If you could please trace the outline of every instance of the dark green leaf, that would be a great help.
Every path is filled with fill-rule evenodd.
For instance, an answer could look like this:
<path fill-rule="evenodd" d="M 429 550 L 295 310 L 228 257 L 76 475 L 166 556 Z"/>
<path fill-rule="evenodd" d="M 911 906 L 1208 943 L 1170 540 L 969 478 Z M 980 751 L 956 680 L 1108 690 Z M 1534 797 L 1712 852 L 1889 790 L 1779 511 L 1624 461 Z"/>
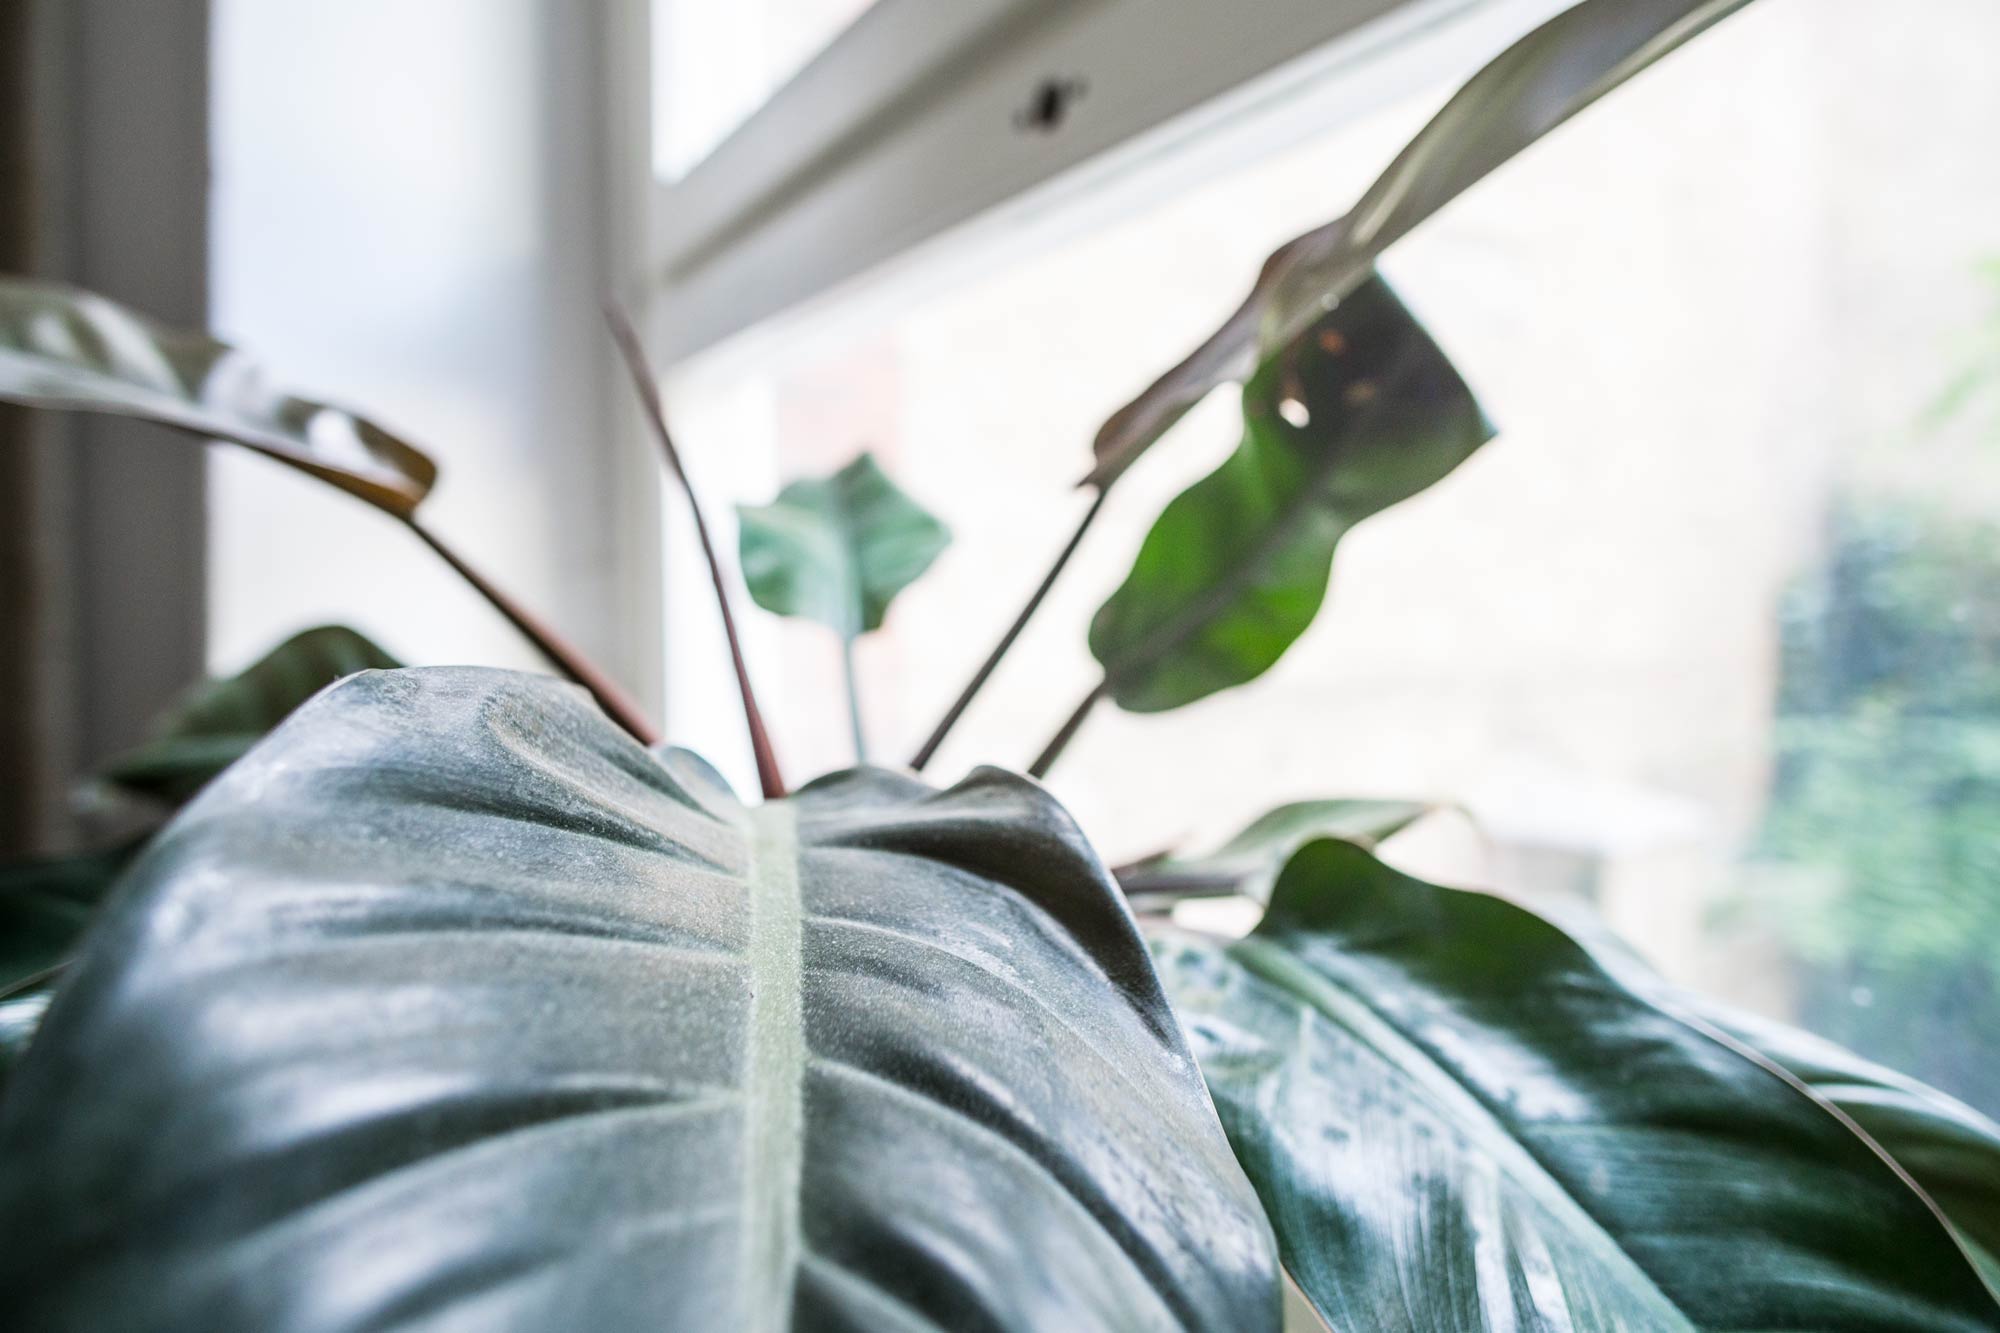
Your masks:
<path fill-rule="evenodd" d="M 22 1328 L 300 1330 L 406 1327 L 508 1329 L 1275 1329 L 1279 1293 L 1268 1227 L 1219 1130 L 1130 916 L 1073 823 L 1032 783 L 988 769 L 943 792 L 880 770 L 855 770 L 746 810 L 696 761 L 639 749 L 570 688 L 516 673 L 447 668 L 359 675 L 322 695 L 204 792 L 156 841 L 87 943 L 0 1108 L 0 1307 Z"/>
<path fill-rule="evenodd" d="M 1862 1058 L 1837 1045 L 1796 1029 L 1744 1014 L 1721 1015 L 1710 1008 L 1706 1015 L 1726 1032 L 1784 1068 L 1849 1117 L 1906 1170 L 1943 1211 L 1992 1288 L 2000 1292 L 2000 1126 L 1955 1098 Z"/>
<path fill-rule="evenodd" d="M 321 626 L 294 635 L 236 676 L 205 682 L 186 692 L 160 720 L 150 741 L 112 761 L 99 775 L 119 786 L 176 804 L 184 802 L 317 692 L 338 679 L 362 670 L 398 667 L 400 663 L 360 633 L 342 626 Z"/>
<path fill-rule="evenodd" d="M 1280 871 L 1300 847 L 1317 838 L 1332 837 L 1371 846 L 1401 831 L 1438 808 L 1434 805 L 1408 801 L 1369 799 L 1323 799 L 1290 803 L 1267 811 L 1219 847 L 1204 854 L 1162 856 L 1118 872 L 1119 881 L 1130 899 L 1144 895 L 1168 898 L 1207 894 L 1234 894 L 1265 902 Z"/>
<path fill-rule="evenodd" d="M 155 421 L 199 436 L 233 441 L 311 474 L 396 515 L 408 517 L 427 494 L 436 476 L 436 466 L 419 451 L 372 422 L 325 404 L 292 397 L 273 390 L 243 354 L 202 334 L 168 329 L 102 297 L 59 284 L 0 277 L 0 399 L 34 407 L 106 413 Z"/>
<path fill-rule="evenodd" d="M 1244 441 L 1223 465 L 1170 502 L 1146 538 L 1128 578 L 1099 611 L 1090 628 L 1090 648 L 1104 668 L 1109 697 L 1132 711 L 1159 711 L 1180 706 L 1261 675 L 1306 630 L 1323 602 L 1336 543 L 1354 524 L 1436 483 L 1493 434 L 1471 393 L 1434 342 L 1380 279 L 1373 279 L 1324 317 L 1307 337 L 1262 369 L 1243 390 Z"/>
<path fill-rule="evenodd" d="M 1854 1122 L 1901 1166 L 1942 1210 L 1991 1287 L 2000 1292 L 2000 1126 L 1957 1099 L 1808 1032 L 1724 1006 L 1665 981 L 1593 917 L 1567 911 L 1558 919 L 1620 982 L 1664 1007 L 1686 1013 L 1776 1064 Z"/>
<path fill-rule="evenodd" d="M 1747 2 L 1743 0 L 1584 0 L 1526 35 L 1476 74 L 1418 134 L 1347 215 L 1287 242 L 1268 258 L 1246 300 L 1201 346 L 1104 423 L 1093 445 L 1097 463 L 1086 483 L 1106 487 L 1199 400 L 1221 384 L 1245 379 L 1277 352 L 1302 337 L 1323 311 L 1366 283 L 1381 252 L 1484 176 L 1612 89 Z"/>
<path fill-rule="evenodd" d="M 117 877 L 137 853 L 144 839 L 106 850 L 0 865 L 0 996 L 62 963 Z"/>
<path fill-rule="evenodd" d="M 53 993 L 58 974 L 122 872 L 144 846 L 144 837 L 106 850 L 17 862 L 0 866 L 0 1090 L 36 1031 Z"/>
<path fill-rule="evenodd" d="M 321 627 L 297 634 L 236 677 L 206 682 L 188 691 L 163 717 L 152 740 L 112 762 L 101 776 L 119 786 L 175 806 L 185 801 L 326 684 L 356 671 L 399 665 L 364 636 L 343 627 Z M 117 879 L 147 842 L 141 837 L 107 849 L 0 866 L 0 1064 L 10 1064 L 33 1033 L 52 990 L 53 980 L 26 986 L 62 966 Z"/>
<path fill-rule="evenodd" d="M 805 617 L 829 626 L 847 640 L 880 627 L 892 598 L 924 572 L 949 543 L 946 527 L 902 492 L 866 452 L 833 475 L 788 483 L 772 504 L 739 506 L 741 564 L 747 587 L 759 606 L 782 615 Z"/>
<path fill-rule="evenodd" d="M 1355 845 L 1321 840 L 1302 849 L 1280 877 L 1264 924 L 1233 946 L 1163 935 L 1155 950 L 1233 1142 L 1272 1214 L 1287 1267 L 1337 1328 L 1432 1333 L 1447 1329 L 1990 1330 L 2000 1327 L 2000 1307 L 1945 1223 L 1864 1137 L 1770 1063 L 1628 987 L 1570 935 L 1517 905 L 1490 895 L 1437 888 L 1394 872 Z"/>

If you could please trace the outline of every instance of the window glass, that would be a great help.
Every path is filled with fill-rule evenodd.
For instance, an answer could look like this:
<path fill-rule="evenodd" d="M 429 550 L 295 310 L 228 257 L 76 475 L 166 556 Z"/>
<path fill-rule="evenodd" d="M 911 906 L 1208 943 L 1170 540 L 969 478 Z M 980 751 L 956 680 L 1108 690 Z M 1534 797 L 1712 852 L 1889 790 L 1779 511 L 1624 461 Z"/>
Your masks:
<path fill-rule="evenodd" d="M 684 176 L 866 9 L 873 0 L 653 0 L 655 173 L 670 182 Z"/>
<path fill-rule="evenodd" d="M 1886 7 L 1855 0 L 1764 0 L 1613 96 L 1473 191 L 1392 252 L 1385 270 L 1479 392 L 1501 436 L 1443 484 L 1359 528 L 1342 543 L 1326 612 L 1264 679 L 1168 715 L 1098 711 L 1050 780 L 1111 859 L 1218 838 L 1274 803 L 1314 795 L 1430 795 L 1467 808 L 1390 846 L 1411 869 L 1533 896 L 1586 898 L 1671 975 L 1838 1038 L 2000 1113 L 2000 356 L 2000 158 L 1989 146 L 2000 103 L 1984 54 L 2000 48 L 2000 11 L 1981 0 Z M 904 757 L 956 691 L 1074 524 L 1094 426 L 1226 313 L 1274 243 L 1341 210 L 1445 95 L 1440 87 L 1034 252 L 970 270 L 947 287 L 704 356 L 672 380 L 685 446 L 718 494 L 762 500 L 779 478 L 834 467 L 867 446 L 955 530 L 958 541 L 859 652 L 870 728 L 884 756 Z M 1075 566 L 932 769 L 946 779 L 979 761 L 1023 765 L 1095 679 L 1083 632 L 1162 504 L 1233 446 L 1233 394 L 1207 400 L 1119 486 Z M 797 778 L 847 761 L 834 646 L 823 631 L 757 616 L 753 649 L 785 758 Z M 739 744 L 718 653 L 695 653 L 706 609 L 683 597 L 673 663 L 687 689 L 675 733 L 726 753 Z"/>

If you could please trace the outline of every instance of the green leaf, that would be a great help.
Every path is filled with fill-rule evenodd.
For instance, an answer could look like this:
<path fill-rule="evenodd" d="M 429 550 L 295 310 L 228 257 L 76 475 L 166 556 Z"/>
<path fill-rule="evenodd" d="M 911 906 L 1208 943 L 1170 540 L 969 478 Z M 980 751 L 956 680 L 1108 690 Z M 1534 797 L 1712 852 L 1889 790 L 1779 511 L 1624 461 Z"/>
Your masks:
<path fill-rule="evenodd" d="M 247 751 L 294 710 L 332 682 L 361 670 L 394 668 L 401 664 L 362 634 L 342 626 L 320 626 L 292 636 L 238 675 L 205 682 L 190 689 L 162 716 L 148 742 L 112 760 L 99 775 L 117 786 L 178 805 L 186 800 Z"/>
<path fill-rule="evenodd" d="M 144 838 L 109 849 L 0 865 L 0 996 L 10 992 L 62 962 L 121 872 L 144 843 Z"/>
<path fill-rule="evenodd" d="M 1720 1014 L 1711 1007 L 1705 1015 L 1729 1034 L 1774 1061 L 1855 1122 L 1903 1168 L 1941 1209 L 1992 1289 L 2000 1292 L 2000 1125 L 1956 1099 L 1811 1034 L 1747 1014 Z"/>
<path fill-rule="evenodd" d="M 122 787 L 177 807 L 247 751 L 298 706 L 333 680 L 360 670 L 398 665 L 360 633 L 341 627 L 320 627 L 295 635 L 238 676 L 204 683 L 188 691 L 163 717 L 152 740 L 114 761 L 100 776 Z M 0 1070 L 11 1063 L 35 1031 L 53 988 L 52 972 L 64 964 L 118 878 L 147 843 L 143 835 L 107 849 L 0 865 Z"/>
<path fill-rule="evenodd" d="M 1119 881 L 1129 898 L 1174 898 L 1202 895 L 1240 895 L 1266 902 L 1279 873 L 1295 852 L 1309 841 L 1329 837 L 1371 846 L 1403 830 L 1439 807 L 1429 803 L 1375 799 L 1321 799 L 1284 804 L 1264 813 L 1216 849 L 1203 854 L 1160 856 L 1118 872 Z"/>
<path fill-rule="evenodd" d="M 1244 440 L 1224 464 L 1170 502 L 1142 544 L 1132 571 L 1095 617 L 1088 636 L 1111 698 L 1128 710 L 1146 712 L 1175 708 L 1262 675 L 1308 627 L 1323 602 L 1336 543 L 1354 524 L 1436 483 L 1493 434 L 1471 393 L 1429 336 L 1379 277 L 1358 289 L 1302 340 L 1259 372 L 1243 391 Z"/>
<path fill-rule="evenodd" d="M 1345 216 L 1291 240 L 1270 255 L 1245 300 L 1202 345 L 1105 422 L 1093 443 L 1096 464 L 1085 484 L 1107 487 L 1199 400 L 1221 384 L 1246 379 L 1275 353 L 1303 337 L 1322 312 L 1368 282 L 1380 253 L 1480 179 L 1624 81 L 1748 2 L 1744 0 L 1585 0 L 1531 31 L 1476 74 L 1418 134 Z"/>
<path fill-rule="evenodd" d="M 416 1326 L 541 1329 L 1276 1329 L 1280 1290 L 1267 1224 L 1222 1135 L 1129 912 L 1071 820 L 1033 783 L 989 768 L 942 792 L 884 770 L 852 770 L 746 810 L 692 757 L 641 750 L 571 688 L 515 672 L 443 668 L 358 675 L 315 699 L 181 813 L 133 870 L 62 987 L 0 1110 L 0 1305 L 20 1327 L 305 1330 Z"/>
<path fill-rule="evenodd" d="M 1930 1203 L 1829 1107 L 1753 1052 L 1633 990 L 1554 924 L 1500 897 L 1437 888 L 1392 871 L 1356 845 L 1322 840 L 1301 849 L 1281 875 L 1263 925 L 1234 945 L 1163 934 L 1154 950 L 1232 1141 L 1271 1213 L 1287 1268 L 1335 1327 L 1419 1333 L 1486 1329 L 1667 1330 L 1991 1330 L 2000 1326 L 2000 1305 Z"/>
<path fill-rule="evenodd" d="M 35 1034 L 54 989 L 57 974 L 121 874 L 144 845 L 144 837 L 110 848 L 91 852 L 0 864 L 0 1091 L 4 1091 L 7 1075 Z"/>
<path fill-rule="evenodd" d="M 793 481 L 769 505 L 739 505 L 741 567 L 747 586 L 758 606 L 782 615 L 807 618 L 829 626 L 847 641 L 880 627 L 889 604 L 900 591 L 920 576 L 950 542 L 947 527 L 902 492 L 866 452 L 830 477 Z"/>
<path fill-rule="evenodd" d="M 412 515 L 437 477 L 434 463 L 413 447 L 372 422 L 326 404 L 295 398 L 272 389 L 243 354 L 200 333 L 172 330 L 100 296 L 59 284 L 0 277 L 0 399 L 33 407 L 105 413 L 153 421 L 203 437 L 233 441 L 313 475 L 402 518 Z"/>
<path fill-rule="evenodd" d="M 1940 1208 L 1991 1288 L 2000 1293 L 2000 1125 L 1957 1099 L 1808 1032 L 1727 1007 L 1666 981 L 1592 916 L 1566 910 L 1558 919 L 1618 981 L 1664 1008 L 1684 1013 L 1778 1066 L 1848 1118 L 1894 1159 Z"/>

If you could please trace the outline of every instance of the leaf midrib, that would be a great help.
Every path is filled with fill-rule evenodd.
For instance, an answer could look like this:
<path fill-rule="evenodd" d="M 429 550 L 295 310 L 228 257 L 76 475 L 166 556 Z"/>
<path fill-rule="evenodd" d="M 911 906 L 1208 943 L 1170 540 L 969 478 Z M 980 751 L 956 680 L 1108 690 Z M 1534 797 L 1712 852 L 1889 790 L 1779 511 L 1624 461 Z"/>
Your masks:
<path fill-rule="evenodd" d="M 789 1327 L 801 1250 L 800 1186 L 803 1163 L 803 1080 L 805 1057 L 802 998 L 802 920 L 795 813 L 783 802 L 770 802 L 748 811 L 746 895 L 749 907 L 749 940 L 745 958 L 750 1007 L 743 1084 L 745 1122 L 741 1148 L 743 1177 L 742 1256 L 744 1327 L 754 1333 L 781 1333 Z"/>
<path fill-rule="evenodd" d="M 829 490 L 832 500 L 835 530 L 847 558 L 843 576 L 847 616 L 846 623 L 837 630 L 845 641 L 851 642 L 860 636 L 865 626 L 865 603 L 858 524 L 851 505 L 845 475 L 834 477 Z"/>

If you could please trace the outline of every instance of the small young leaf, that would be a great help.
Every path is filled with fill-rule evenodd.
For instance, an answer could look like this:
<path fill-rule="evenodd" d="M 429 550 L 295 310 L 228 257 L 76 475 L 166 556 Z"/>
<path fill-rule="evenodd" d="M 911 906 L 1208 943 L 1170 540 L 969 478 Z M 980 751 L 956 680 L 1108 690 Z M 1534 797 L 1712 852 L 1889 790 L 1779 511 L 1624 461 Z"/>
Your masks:
<path fill-rule="evenodd" d="M 1169 710 L 1254 678 L 1269 668 L 1309 626 L 1323 601 L 1336 542 L 1357 522 L 1434 484 L 1491 437 L 1493 431 L 1450 361 L 1378 276 L 1363 285 L 1253 378 L 1243 391 L 1244 440 L 1229 460 L 1168 504 L 1142 545 L 1129 577 L 1096 614 L 1089 646 L 1104 668 L 1106 693 L 1128 711 Z"/>
<path fill-rule="evenodd" d="M 0 1093 L 4 1093 L 8 1075 L 37 1032 L 62 969 L 108 893 L 148 840 L 143 836 L 103 850 L 0 864 Z"/>
<path fill-rule="evenodd" d="M 756 604 L 778 614 L 812 619 L 830 627 L 847 640 L 880 627 L 889 604 L 901 590 L 921 575 L 950 542 L 948 528 L 899 489 L 868 453 L 864 453 L 830 477 L 793 481 L 769 505 L 739 505 L 741 562 L 746 583 Z"/>
<path fill-rule="evenodd" d="M 168 329 L 105 298 L 64 285 L 0 277 L 0 400 L 41 408 L 95 412 L 150 420 L 203 437 L 230 440 L 318 477 L 399 517 L 409 518 L 428 493 L 438 473 L 433 461 L 383 428 L 340 409 L 275 392 L 244 354 L 198 333 Z"/>
<path fill-rule="evenodd" d="M 1550 1328 L 1601 1330 L 1775 1329 L 1990 1330 L 2000 1325 L 2000 1305 L 1981 1279 L 1979 1261 L 1921 1191 L 1820 1098 L 1765 1057 L 1661 1000 L 1546 919 L 1498 896 L 1435 887 L 1396 872 L 1356 845 L 1324 839 L 1305 846 L 1281 873 L 1263 924 L 1229 946 L 1162 931 L 1154 952 L 1233 1144 L 1270 1212 L 1286 1266 L 1334 1327 L 1418 1333 L 1439 1329 Z"/>
<path fill-rule="evenodd" d="M 333 681 L 362 670 L 394 668 L 403 665 L 359 632 L 340 626 L 321 626 L 294 635 L 236 676 L 204 682 L 188 690 L 159 721 L 150 740 L 111 761 L 99 775 L 114 785 L 174 804 L 181 803 L 237 759 L 300 705 Z"/>

